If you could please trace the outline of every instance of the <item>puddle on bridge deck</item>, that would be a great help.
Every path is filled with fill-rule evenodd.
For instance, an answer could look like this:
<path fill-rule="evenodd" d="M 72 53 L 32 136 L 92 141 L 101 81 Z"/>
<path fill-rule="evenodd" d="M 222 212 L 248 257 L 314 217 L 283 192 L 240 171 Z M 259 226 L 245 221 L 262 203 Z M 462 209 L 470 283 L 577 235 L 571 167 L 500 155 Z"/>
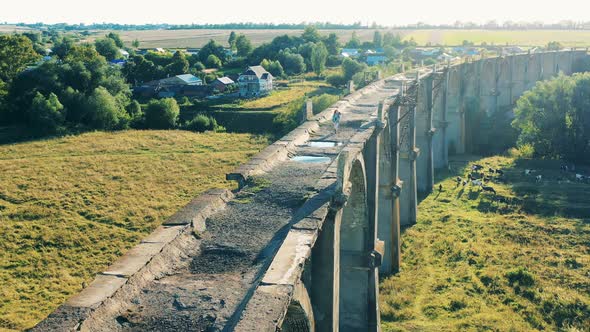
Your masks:
<path fill-rule="evenodd" d="M 312 147 L 323 148 L 328 148 L 332 147 L 341 146 L 342 144 L 341 142 L 329 141 L 309 141 L 308 144 L 308 146 Z"/>
<path fill-rule="evenodd" d="M 318 163 L 331 162 L 331 158 L 330 157 L 312 156 L 296 156 L 290 159 L 292 161 L 304 163 Z"/>

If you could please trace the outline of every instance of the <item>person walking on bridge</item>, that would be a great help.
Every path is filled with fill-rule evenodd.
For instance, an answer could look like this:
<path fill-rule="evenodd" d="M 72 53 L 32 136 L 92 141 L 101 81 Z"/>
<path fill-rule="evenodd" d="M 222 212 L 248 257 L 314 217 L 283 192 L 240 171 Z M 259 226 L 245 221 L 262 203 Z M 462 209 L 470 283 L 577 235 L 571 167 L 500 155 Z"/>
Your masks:
<path fill-rule="evenodd" d="M 332 120 L 334 127 L 336 135 L 337 134 L 341 118 L 341 114 L 339 110 L 337 108 L 333 113 Z"/>

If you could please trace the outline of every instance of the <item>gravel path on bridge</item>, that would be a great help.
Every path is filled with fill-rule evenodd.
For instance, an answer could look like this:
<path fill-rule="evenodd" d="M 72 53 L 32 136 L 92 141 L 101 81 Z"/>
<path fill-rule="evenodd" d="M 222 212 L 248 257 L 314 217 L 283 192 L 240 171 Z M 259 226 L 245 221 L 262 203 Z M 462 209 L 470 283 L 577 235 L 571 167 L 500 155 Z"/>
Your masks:
<path fill-rule="evenodd" d="M 268 172 L 254 179 L 238 193 L 225 209 L 207 220 L 207 232 L 192 239 L 195 247 L 185 252 L 173 271 L 167 271 L 138 292 L 131 302 L 123 304 L 120 316 L 103 319 L 98 330 L 135 331 L 216 331 L 233 326 L 239 319 L 241 310 L 246 304 L 293 222 L 297 212 L 307 200 L 326 188 L 318 188 L 317 183 L 330 164 L 363 123 L 376 113 L 378 102 L 394 94 L 392 89 L 381 89 L 371 95 L 363 97 L 343 111 L 341 128 L 336 135 L 330 122 L 322 124 L 320 130 L 313 135 L 312 140 L 342 141 L 342 146 L 323 148 L 300 146 L 293 153 L 298 156 L 325 156 L 330 158 L 321 162 L 300 162 L 289 160 L 278 163 Z"/>

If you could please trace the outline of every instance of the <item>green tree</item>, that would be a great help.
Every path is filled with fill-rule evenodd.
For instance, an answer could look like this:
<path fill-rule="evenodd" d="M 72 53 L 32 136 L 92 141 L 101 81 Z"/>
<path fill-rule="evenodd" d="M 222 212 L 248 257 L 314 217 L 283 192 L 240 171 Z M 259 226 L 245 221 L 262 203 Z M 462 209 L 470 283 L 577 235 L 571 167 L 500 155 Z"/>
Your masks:
<path fill-rule="evenodd" d="M 155 100 L 150 101 L 145 111 L 145 119 L 147 127 L 153 129 L 170 129 L 175 127 L 177 123 L 180 110 L 176 100 L 172 98 L 165 98 L 167 99 Z"/>
<path fill-rule="evenodd" d="M 354 75 L 366 69 L 366 65 L 360 63 L 355 60 L 349 58 L 345 58 L 341 66 L 342 68 L 343 75 L 346 81 L 348 81 L 352 79 Z"/>
<path fill-rule="evenodd" d="M 108 130 L 122 129 L 127 127 L 129 122 L 130 118 L 124 107 L 116 97 L 112 95 L 107 89 L 102 86 L 95 89 L 93 93 L 88 97 L 87 104 L 87 113 L 89 116 L 89 124 L 93 129 Z"/>
<path fill-rule="evenodd" d="M 99 39 L 95 41 L 95 46 L 96 50 L 99 54 L 103 56 L 109 61 L 115 60 L 120 57 L 119 49 L 116 44 L 114 40 L 110 38 L 102 38 L 104 39 Z"/>
<path fill-rule="evenodd" d="M 300 74 L 305 72 L 306 68 L 305 62 L 303 57 L 299 54 L 293 54 L 289 52 L 282 52 L 280 55 L 280 61 L 285 71 L 289 75 L 295 75 Z"/>
<path fill-rule="evenodd" d="M 222 67 L 222 63 L 220 59 L 216 56 L 214 54 L 210 54 L 206 61 L 206 63 L 208 68 L 220 68 Z"/>
<path fill-rule="evenodd" d="M 373 44 L 375 48 L 379 48 L 383 47 L 383 37 L 380 31 L 379 32 L 378 30 L 374 32 L 373 43 Z"/>
<path fill-rule="evenodd" d="M 315 26 L 306 26 L 302 35 L 302 39 L 306 42 L 316 43 L 320 41 L 321 41 L 321 36 Z"/>
<path fill-rule="evenodd" d="M 26 68 L 30 64 L 39 59 L 39 55 L 34 51 L 32 41 L 26 37 L 17 35 L 0 35 L 0 80 L 10 82 L 15 76 Z"/>
<path fill-rule="evenodd" d="M 226 59 L 226 53 L 224 47 L 213 40 L 210 40 L 207 44 L 202 47 L 198 54 L 199 60 L 203 63 L 207 63 L 207 59 L 208 59 L 210 55 L 214 55 L 221 60 L 222 64 Z"/>
<path fill-rule="evenodd" d="M 124 46 L 124 44 L 120 37 L 120 35 L 116 33 L 112 32 L 110 32 L 110 33 L 106 35 L 106 38 L 112 39 L 115 43 L 118 48 L 123 48 Z"/>
<path fill-rule="evenodd" d="M 69 37 L 62 37 L 55 42 L 53 47 L 52 50 L 54 55 L 61 59 L 64 59 L 74 46 L 75 44 L 73 40 Z"/>
<path fill-rule="evenodd" d="M 352 49 L 356 49 L 360 48 L 362 43 L 361 42 L 357 35 L 356 31 L 353 31 L 351 38 L 344 47 Z"/>
<path fill-rule="evenodd" d="M 189 63 L 187 59 L 185 58 L 184 54 L 178 51 L 176 51 L 173 56 L 172 58 L 172 62 L 168 65 L 167 65 L 165 69 L 166 73 L 170 76 L 173 76 L 187 73 L 189 69 Z"/>
<path fill-rule="evenodd" d="M 236 50 L 236 42 L 237 36 L 235 32 L 236 31 L 231 31 L 228 39 L 228 43 L 231 50 Z"/>
<path fill-rule="evenodd" d="M 311 62 L 313 70 L 316 74 L 316 75 L 320 76 L 323 72 L 325 70 L 327 57 L 328 57 L 328 51 L 323 43 L 320 42 L 315 44 L 312 51 L 311 58 Z"/>
<path fill-rule="evenodd" d="M 546 49 L 552 51 L 561 50 L 563 47 L 561 43 L 557 41 L 551 41 L 546 45 Z"/>
<path fill-rule="evenodd" d="M 585 163 L 590 163 L 590 107 L 590 73 L 583 74 L 576 74 L 570 77 L 561 75 L 549 81 L 538 82 L 534 88 L 526 93 L 518 100 L 515 110 L 515 118 L 512 123 L 513 127 L 519 131 L 518 146 L 528 146 L 533 148 L 535 156 L 549 158 L 562 158 L 573 161 Z"/>
<path fill-rule="evenodd" d="M 29 114 L 29 121 L 32 127 L 37 130 L 47 134 L 55 133 L 63 124 L 65 119 L 64 112 L 64 107 L 60 102 L 58 98 L 54 93 L 50 93 L 47 98 L 40 93 L 38 91 L 32 101 L 31 110 Z"/>
<path fill-rule="evenodd" d="M 136 39 L 132 41 L 132 46 L 137 49 L 137 47 L 138 49 L 140 45 L 140 41 L 137 39 Z"/>
<path fill-rule="evenodd" d="M 323 41 L 330 55 L 338 55 L 339 51 L 340 45 L 338 38 L 338 36 L 334 33 L 330 33 Z"/>
<path fill-rule="evenodd" d="M 244 34 L 240 34 L 236 39 L 235 44 L 237 51 L 238 56 L 245 57 L 249 55 L 252 51 L 253 49 L 252 45 L 250 41 Z"/>
<path fill-rule="evenodd" d="M 284 75 L 284 70 L 281 64 L 278 60 L 276 61 L 270 61 L 266 59 L 264 59 L 261 63 L 260 65 L 273 75 L 275 77 L 280 77 Z"/>

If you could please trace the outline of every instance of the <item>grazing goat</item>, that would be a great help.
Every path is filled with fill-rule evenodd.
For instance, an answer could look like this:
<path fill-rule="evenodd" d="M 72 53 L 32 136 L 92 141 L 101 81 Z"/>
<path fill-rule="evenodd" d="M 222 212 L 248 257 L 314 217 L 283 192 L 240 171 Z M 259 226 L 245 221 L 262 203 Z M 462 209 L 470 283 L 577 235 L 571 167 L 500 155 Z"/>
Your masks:
<path fill-rule="evenodd" d="M 495 196 L 496 194 L 496 192 L 494 188 L 490 186 L 486 186 L 482 185 L 481 188 L 482 190 L 488 192 L 492 192 Z"/>
<path fill-rule="evenodd" d="M 542 175 L 537 175 L 536 178 L 536 182 L 541 182 L 542 180 Z"/>
<path fill-rule="evenodd" d="M 472 180 L 472 184 L 475 186 L 481 186 L 483 184 L 481 180 Z"/>
<path fill-rule="evenodd" d="M 581 182 L 582 181 L 585 179 L 585 176 L 581 174 L 576 174 L 576 180 Z"/>
<path fill-rule="evenodd" d="M 500 175 L 500 176 L 504 175 L 504 171 L 498 169 L 497 171 L 496 169 L 496 173 Z"/>

